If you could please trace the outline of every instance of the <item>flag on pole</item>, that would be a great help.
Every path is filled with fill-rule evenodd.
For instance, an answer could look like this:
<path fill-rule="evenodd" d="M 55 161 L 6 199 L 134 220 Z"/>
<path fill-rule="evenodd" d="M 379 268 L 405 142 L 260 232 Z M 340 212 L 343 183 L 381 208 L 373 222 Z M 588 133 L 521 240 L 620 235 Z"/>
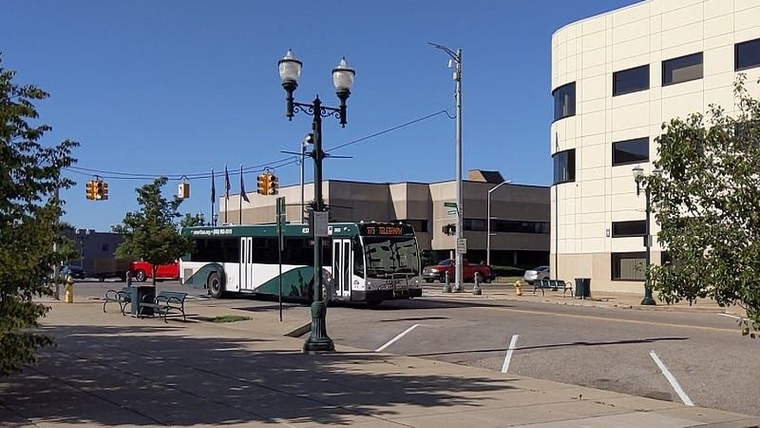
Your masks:
<path fill-rule="evenodd" d="M 212 204 L 214 203 L 216 198 L 215 187 L 214 171 L 212 167 L 211 174 L 211 200 Z"/>
<path fill-rule="evenodd" d="M 243 167 L 241 163 L 240 170 L 240 184 L 241 198 L 247 202 L 251 203 L 250 202 L 249 198 L 247 196 L 244 186 L 244 185 Z"/>
<path fill-rule="evenodd" d="M 228 172 L 226 163 L 225 166 L 225 199 L 228 200 L 229 198 L 229 192 L 231 188 Z"/>

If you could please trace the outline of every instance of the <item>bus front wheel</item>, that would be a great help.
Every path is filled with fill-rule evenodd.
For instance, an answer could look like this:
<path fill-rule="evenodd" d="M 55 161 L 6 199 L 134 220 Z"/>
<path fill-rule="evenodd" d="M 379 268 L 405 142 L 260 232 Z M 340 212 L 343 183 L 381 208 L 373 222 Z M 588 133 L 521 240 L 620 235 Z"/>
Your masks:
<path fill-rule="evenodd" d="M 221 281 L 219 277 L 218 273 L 214 272 L 215 273 L 210 274 L 207 280 L 207 288 L 210 295 L 214 298 L 221 298 L 223 294 L 222 285 Z"/>

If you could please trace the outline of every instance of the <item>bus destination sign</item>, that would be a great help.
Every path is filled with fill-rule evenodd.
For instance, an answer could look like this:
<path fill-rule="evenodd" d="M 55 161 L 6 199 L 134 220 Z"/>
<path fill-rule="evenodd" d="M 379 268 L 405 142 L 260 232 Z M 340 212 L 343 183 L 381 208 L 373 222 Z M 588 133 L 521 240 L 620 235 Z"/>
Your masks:
<path fill-rule="evenodd" d="M 396 225 L 365 225 L 361 228 L 363 229 L 363 234 L 367 236 L 401 236 L 412 232 L 408 226 Z"/>

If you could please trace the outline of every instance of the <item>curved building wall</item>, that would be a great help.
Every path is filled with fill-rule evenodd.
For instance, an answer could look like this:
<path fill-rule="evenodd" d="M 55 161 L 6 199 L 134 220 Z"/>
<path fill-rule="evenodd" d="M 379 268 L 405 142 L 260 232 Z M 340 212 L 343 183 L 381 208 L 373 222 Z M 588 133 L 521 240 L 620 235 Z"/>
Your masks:
<path fill-rule="evenodd" d="M 760 2 L 753 0 L 649 0 L 570 24 L 556 31 L 552 38 L 552 91 L 554 98 L 554 121 L 551 126 L 550 150 L 554 160 L 554 184 L 551 190 L 551 263 L 553 276 L 567 280 L 579 277 L 591 278 L 593 291 L 618 291 L 643 293 L 643 278 L 645 198 L 637 195 L 632 169 L 639 164 L 647 175 L 658 152 L 654 140 L 661 132 L 661 124 L 673 118 L 708 110 L 710 104 L 719 104 L 729 112 L 734 109 L 733 84 L 738 71 L 746 73 L 753 94 L 758 94 L 756 82 L 760 74 L 760 38 Z M 652 249 L 652 263 L 660 263 L 661 251 L 655 239 Z M 659 230 L 652 220 L 652 236 Z"/>

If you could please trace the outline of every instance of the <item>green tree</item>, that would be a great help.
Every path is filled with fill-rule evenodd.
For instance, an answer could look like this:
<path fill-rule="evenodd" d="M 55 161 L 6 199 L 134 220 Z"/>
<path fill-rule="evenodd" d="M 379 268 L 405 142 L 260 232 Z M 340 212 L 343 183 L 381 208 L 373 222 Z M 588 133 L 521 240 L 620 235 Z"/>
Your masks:
<path fill-rule="evenodd" d="M 180 220 L 179 227 L 188 227 L 203 226 L 204 224 L 203 220 L 197 215 L 193 215 L 187 212 L 184 217 Z"/>
<path fill-rule="evenodd" d="M 62 169 L 70 166 L 75 162 L 70 153 L 79 144 L 68 140 L 51 147 L 42 146 L 39 141 L 52 127 L 38 122 L 39 116 L 33 102 L 45 99 L 50 95 L 34 85 L 19 85 L 13 82 L 15 71 L 4 68 L 0 57 L 0 365 L 0 375 L 7 375 L 18 371 L 25 365 L 36 363 L 39 348 L 54 344 L 53 338 L 36 332 L 39 321 L 50 308 L 34 300 L 35 296 L 52 296 L 52 267 L 64 261 L 65 253 L 53 251 L 54 243 L 60 247 L 64 246 L 63 226 L 59 219 L 63 213 L 63 203 L 58 196 L 59 190 L 71 187 L 73 182 L 61 176 Z"/>
<path fill-rule="evenodd" d="M 113 231 L 124 235 L 125 239 L 116 250 L 116 256 L 131 259 L 141 259 L 152 264 L 152 276 L 154 286 L 156 281 L 156 270 L 159 265 L 172 263 L 177 259 L 188 252 L 191 247 L 189 239 L 180 235 L 179 226 L 174 222 L 182 215 L 177 211 L 183 200 L 174 196 L 172 200 L 167 200 L 162 194 L 162 188 L 169 180 L 164 177 L 159 177 L 152 182 L 136 189 L 138 202 L 140 209 L 134 212 L 128 212 L 121 224 L 112 227 Z"/>
<path fill-rule="evenodd" d="M 662 174 L 647 177 L 644 183 L 651 192 L 653 213 L 661 229 L 657 238 L 671 259 L 660 266 L 651 266 L 649 276 L 654 290 L 658 291 L 660 298 L 669 303 L 686 300 L 692 303 L 698 298 L 712 298 L 722 305 L 738 304 L 746 310 L 748 321 L 744 321 L 744 333 L 755 337 L 760 324 L 760 103 L 751 97 L 746 89 L 744 76 L 740 76 L 735 85 L 736 112 L 730 116 L 722 107 L 712 105 L 706 115 L 695 113 L 684 119 L 674 119 L 663 125 L 664 134 L 658 139 L 658 160 L 654 162 L 655 167 L 662 170 Z"/>

